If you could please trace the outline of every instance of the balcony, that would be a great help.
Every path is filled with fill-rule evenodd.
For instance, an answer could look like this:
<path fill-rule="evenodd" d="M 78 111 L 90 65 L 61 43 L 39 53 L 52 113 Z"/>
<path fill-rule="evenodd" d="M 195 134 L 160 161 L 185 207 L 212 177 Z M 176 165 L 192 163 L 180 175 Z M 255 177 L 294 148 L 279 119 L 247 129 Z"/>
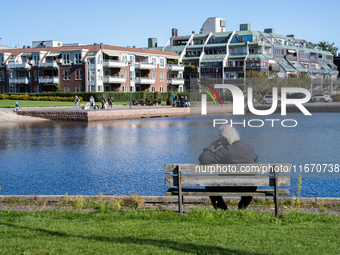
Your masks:
<path fill-rule="evenodd" d="M 139 78 L 135 78 L 135 84 L 155 84 L 155 80 L 154 78 L 144 77 L 137 77 Z"/>
<path fill-rule="evenodd" d="M 243 72 L 245 71 L 244 66 L 234 66 L 236 67 L 231 66 L 229 67 L 224 67 L 224 72 Z"/>
<path fill-rule="evenodd" d="M 30 78 L 26 77 L 21 77 L 19 78 L 10 78 L 9 81 L 10 84 L 30 84 Z"/>
<path fill-rule="evenodd" d="M 40 62 L 38 63 L 38 67 L 45 68 L 58 68 L 58 65 L 56 61 L 48 61 L 44 62 Z"/>
<path fill-rule="evenodd" d="M 320 61 L 317 59 L 312 59 L 311 57 L 310 62 L 313 63 L 318 63 Z"/>
<path fill-rule="evenodd" d="M 250 71 L 248 70 L 256 71 L 260 72 L 262 70 L 261 67 L 246 67 L 246 70 Z"/>
<path fill-rule="evenodd" d="M 167 70 L 170 71 L 184 71 L 184 65 L 179 64 L 175 65 L 177 64 L 168 64 L 167 66 Z"/>
<path fill-rule="evenodd" d="M 104 83 L 108 83 L 117 84 L 125 83 L 126 82 L 126 78 L 121 78 L 117 76 L 105 76 L 104 79 Z"/>
<path fill-rule="evenodd" d="M 31 66 L 27 63 L 9 63 L 8 65 L 10 69 L 31 69 Z"/>
<path fill-rule="evenodd" d="M 168 78 L 167 80 L 167 84 L 170 85 L 184 85 L 184 79 L 178 78 Z"/>
<path fill-rule="evenodd" d="M 288 55 L 286 57 L 287 60 L 292 61 L 297 61 L 297 57 L 296 56 Z"/>
<path fill-rule="evenodd" d="M 153 63 L 141 62 L 136 62 L 135 64 L 135 68 L 138 69 L 147 69 L 145 70 L 155 69 L 155 67 Z"/>
<path fill-rule="evenodd" d="M 185 73 L 195 73 L 193 74 L 199 73 L 199 68 L 193 68 L 185 67 L 184 72 Z"/>
<path fill-rule="evenodd" d="M 57 76 L 47 76 L 43 77 L 39 77 L 39 83 L 46 84 L 58 84 L 59 82 L 59 77 Z"/>
<path fill-rule="evenodd" d="M 271 71 L 280 72 L 281 68 L 280 65 L 270 65 L 269 67 L 269 71 Z"/>
<path fill-rule="evenodd" d="M 127 63 L 123 62 L 124 61 L 114 60 L 105 60 L 103 61 L 103 65 L 104 67 L 115 68 L 122 68 L 127 66 Z"/>

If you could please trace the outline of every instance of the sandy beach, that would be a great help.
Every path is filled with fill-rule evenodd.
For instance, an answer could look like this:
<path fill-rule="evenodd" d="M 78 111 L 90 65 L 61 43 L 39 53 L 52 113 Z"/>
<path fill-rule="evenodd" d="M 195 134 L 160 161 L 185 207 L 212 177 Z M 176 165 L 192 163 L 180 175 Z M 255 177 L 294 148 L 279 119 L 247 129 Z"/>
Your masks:
<path fill-rule="evenodd" d="M 13 111 L 13 108 L 0 108 L 0 125 L 14 124 L 17 123 L 36 122 L 49 121 L 51 120 L 41 118 L 25 116 L 20 116 L 16 114 L 17 113 Z"/>

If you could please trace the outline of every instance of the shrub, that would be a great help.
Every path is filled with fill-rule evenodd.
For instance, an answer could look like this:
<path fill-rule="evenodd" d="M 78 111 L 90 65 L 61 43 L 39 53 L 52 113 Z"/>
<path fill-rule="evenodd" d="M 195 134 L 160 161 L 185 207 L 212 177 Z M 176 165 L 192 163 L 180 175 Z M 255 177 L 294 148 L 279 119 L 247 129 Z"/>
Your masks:
<path fill-rule="evenodd" d="M 135 210 L 139 207 L 143 205 L 144 205 L 144 201 L 142 200 L 141 196 L 134 194 L 136 195 L 133 195 L 126 199 L 125 200 L 124 202 L 125 206 L 131 209 Z"/>
<path fill-rule="evenodd" d="M 74 200 L 73 206 L 76 211 L 81 211 L 84 207 L 84 198 L 82 196 L 78 196 L 75 201 Z"/>
<path fill-rule="evenodd" d="M 340 102 L 340 95 L 333 95 L 331 96 L 334 102 Z"/>
<path fill-rule="evenodd" d="M 118 212 L 121 208 L 121 200 L 119 199 L 115 199 L 111 201 L 109 205 L 111 207 L 109 208 L 116 212 Z"/>
<path fill-rule="evenodd" d="M 168 92 L 167 105 L 172 105 L 173 103 L 173 92 L 171 91 Z"/>

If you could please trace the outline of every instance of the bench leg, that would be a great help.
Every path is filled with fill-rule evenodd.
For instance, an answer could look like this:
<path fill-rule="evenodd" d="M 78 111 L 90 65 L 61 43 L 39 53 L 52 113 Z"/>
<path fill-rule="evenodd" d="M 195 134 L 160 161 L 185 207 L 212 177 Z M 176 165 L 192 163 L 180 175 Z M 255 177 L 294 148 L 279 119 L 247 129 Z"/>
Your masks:
<path fill-rule="evenodd" d="M 275 215 L 278 219 L 279 218 L 279 214 L 278 210 L 279 212 L 278 201 L 278 176 L 276 172 L 274 174 L 275 181 L 274 182 L 274 197 L 275 211 Z"/>
<path fill-rule="evenodd" d="M 181 183 L 181 166 L 178 166 L 178 198 L 179 214 L 182 215 L 183 213 L 183 199 Z"/>

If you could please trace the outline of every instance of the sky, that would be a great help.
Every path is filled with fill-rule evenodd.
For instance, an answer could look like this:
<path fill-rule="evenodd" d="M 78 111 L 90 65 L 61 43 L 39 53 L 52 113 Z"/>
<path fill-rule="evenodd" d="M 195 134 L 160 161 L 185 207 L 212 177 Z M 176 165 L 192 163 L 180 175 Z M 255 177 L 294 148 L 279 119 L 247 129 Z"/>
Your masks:
<path fill-rule="evenodd" d="M 18 1 L 1 0 L 0 4 L 2 23 L 0 31 L 0 45 L 20 48 L 24 45 L 32 45 L 32 41 L 39 41 L 56 40 L 65 43 L 83 43 L 87 44 L 100 43 L 109 45 L 147 47 L 148 38 L 152 37 L 158 39 L 158 46 L 164 46 L 171 35 L 172 28 L 178 28 L 178 35 L 190 35 L 194 30 L 197 34 L 208 17 L 217 17 L 226 19 L 226 31 L 239 30 L 239 25 L 245 23 L 251 24 L 251 30 L 262 31 L 266 28 L 274 28 L 275 33 L 284 35 L 293 34 L 299 39 L 305 39 L 314 43 L 321 41 L 335 42 L 335 46 L 340 47 L 340 20 L 337 16 L 340 5 L 340 0 L 317 1 L 313 0 L 289 0 L 283 1 L 245 0 L 241 1 L 219 0 L 210 1 L 204 0 L 189 1 L 185 0 L 158 1 L 146 0 L 142 1 L 90 0 L 27 1 L 17 0 Z"/>

